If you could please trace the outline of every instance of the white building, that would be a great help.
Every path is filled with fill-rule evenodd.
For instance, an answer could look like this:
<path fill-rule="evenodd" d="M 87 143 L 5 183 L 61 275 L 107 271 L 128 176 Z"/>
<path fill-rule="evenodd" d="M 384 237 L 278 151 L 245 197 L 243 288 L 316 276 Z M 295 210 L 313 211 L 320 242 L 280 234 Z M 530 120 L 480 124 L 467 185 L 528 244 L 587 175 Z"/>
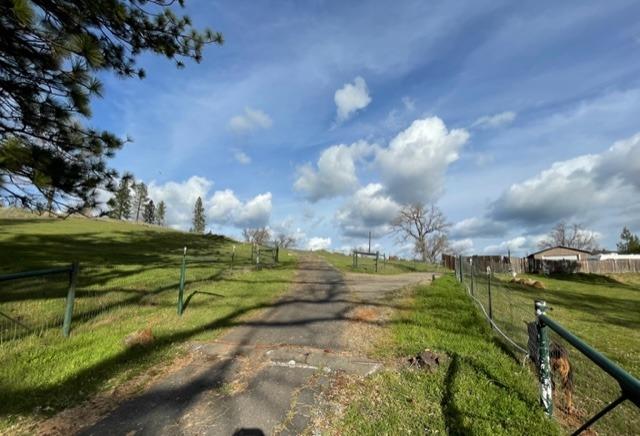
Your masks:
<path fill-rule="evenodd" d="M 589 260 L 601 260 L 599 261 L 608 260 L 640 260 L 640 254 L 621 254 L 613 252 L 611 253 L 605 253 L 597 254 L 589 256 Z"/>

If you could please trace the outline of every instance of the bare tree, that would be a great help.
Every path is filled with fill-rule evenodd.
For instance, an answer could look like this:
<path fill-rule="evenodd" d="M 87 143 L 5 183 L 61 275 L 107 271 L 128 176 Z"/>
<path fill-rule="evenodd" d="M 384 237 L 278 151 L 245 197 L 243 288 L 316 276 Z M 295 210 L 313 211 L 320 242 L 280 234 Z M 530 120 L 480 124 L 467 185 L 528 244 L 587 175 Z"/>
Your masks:
<path fill-rule="evenodd" d="M 265 245 L 269 240 L 271 236 L 270 230 L 266 227 L 259 228 L 247 228 L 242 230 L 243 237 L 245 241 L 251 243 L 259 245 Z"/>
<path fill-rule="evenodd" d="M 289 248 L 295 246 L 297 242 L 296 238 L 293 236 L 283 232 L 279 232 L 275 237 L 275 240 L 279 247 L 284 248 Z"/>
<path fill-rule="evenodd" d="M 434 204 L 427 205 L 417 204 L 404 206 L 392 224 L 393 232 L 397 235 L 399 242 L 413 241 L 414 245 L 414 252 L 419 255 L 424 262 L 428 261 L 433 262 L 440 256 L 447 246 L 447 240 L 446 231 L 449 225 L 442 211 Z"/>
<path fill-rule="evenodd" d="M 593 232 L 584 229 L 583 225 L 575 223 L 568 224 L 562 220 L 552 229 L 545 239 L 538 244 L 541 249 L 553 247 L 557 246 L 561 246 L 589 251 L 593 251 L 598 248 L 596 238 Z"/>

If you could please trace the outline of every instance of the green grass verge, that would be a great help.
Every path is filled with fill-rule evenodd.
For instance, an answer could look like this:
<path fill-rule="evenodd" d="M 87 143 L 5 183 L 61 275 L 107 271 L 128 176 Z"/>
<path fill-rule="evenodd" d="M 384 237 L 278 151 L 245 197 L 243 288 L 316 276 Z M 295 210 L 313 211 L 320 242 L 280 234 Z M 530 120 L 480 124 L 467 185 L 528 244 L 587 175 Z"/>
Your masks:
<path fill-rule="evenodd" d="M 545 300 L 552 309 L 548 315 L 635 376 L 640 376 L 640 274 L 621 274 L 614 276 L 587 274 L 553 275 L 549 277 L 534 275 L 518 275 L 523 277 L 541 281 L 546 289 L 541 289 L 509 282 L 510 278 L 505 274 L 494 278 L 492 285 L 492 300 L 494 321 L 513 339 L 526 349 L 527 335 L 525 323 L 534 320 L 534 300 L 539 299 Z M 573 375 L 575 413 L 568 415 L 562 412 L 562 398 L 558 395 L 556 399 L 556 416 L 570 429 L 574 429 L 619 396 L 620 390 L 615 381 L 552 331 L 551 339 L 564 346 L 569 352 Z M 594 425 L 593 429 L 603 435 L 632 434 L 640 425 L 640 410 L 631 403 L 627 401 Z M 488 292 L 486 275 L 476 276 L 475 294 L 488 308 Z M 465 279 L 468 284 L 471 276 L 465 275 Z"/>
<path fill-rule="evenodd" d="M 368 273 L 375 273 L 375 258 L 371 257 L 360 257 L 358 260 L 358 267 L 354 269 L 351 255 L 345 255 L 340 253 L 330 252 L 323 250 L 313 252 L 321 257 L 335 267 L 345 272 Z M 444 268 L 439 265 L 432 264 L 416 261 L 400 260 L 388 261 L 384 262 L 381 254 L 378 264 L 378 274 L 389 275 L 416 272 L 443 272 Z"/>
<path fill-rule="evenodd" d="M 106 220 L 71 218 L 64 220 L 0 216 L 0 274 L 69 264 L 74 258 L 80 261 L 81 269 L 71 338 L 61 338 L 59 319 L 64 309 L 66 282 L 64 278 L 39 279 L 0 283 L 0 312 L 38 330 L 39 334 L 6 341 L 0 344 L 0 432 L 16 423 L 41 418 L 81 401 L 94 393 L 112 388 L 159 362 L 166 362 L 184 352 L 184 341 L 213 339 L 225 328 L 240 324 L 257 309 L 269 307 L 276 297 L 286 290 L 295 272 L 296 256 L 284 250 L 280 254 L 280 265 L 255 271 L 250 260 L 250 247 L 221 237 L 189 234 L 152 226 L 144 226 Z M 182 249 L 185 244 L 188 248 L 185 297 L 188 301 L 183 317 L 175 314 Z M 129 333 L 150 327 L 157 340 L 147 348 L 127 348 L 122 341 Z M 238 246 L 234 269 L 230 270 L 232 245 Z M 4 323 L 5 340 L 12 327 Z"/>
<path fill-rule="evenodd" d="M 400 312 L 392 327 L 392 341 L 386 341 L 381 352 L 389 357 L 399 358 L 414 355 L 426 348 L 447 354 L 448 360 L 434 373 L 412 369 L 386 370 L 369 378 L 362 384 L 355 387 L 354 396 L 338 429 L 339 434 L 420 434 L 431 433 L 468 434 L 508 434 L 547 435 L 560 433 L 559 427 L 544 415 L 538 403 L 538 395 L 535 380 L 529 368 L 521 366 L 494 340 L 486 322 L 461 287 L 452 276 L 448 275 L 436 280 L 431 286 L 420 286 L 407 306 L 411 308 Z"/>

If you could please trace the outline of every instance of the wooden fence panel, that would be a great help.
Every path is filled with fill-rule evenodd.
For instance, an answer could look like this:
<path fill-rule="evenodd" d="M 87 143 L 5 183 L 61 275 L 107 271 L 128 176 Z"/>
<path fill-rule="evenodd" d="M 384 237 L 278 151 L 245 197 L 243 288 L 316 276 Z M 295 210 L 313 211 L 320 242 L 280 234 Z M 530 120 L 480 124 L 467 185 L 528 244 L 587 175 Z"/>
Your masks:
<path fill-rule="evenodd" d="M 608 259 L 606 260 L 584 260 L 578 261 L 578 265 L 577 272 L 599 274 L 622 273 L 640 273 L 640 259 Z"/>

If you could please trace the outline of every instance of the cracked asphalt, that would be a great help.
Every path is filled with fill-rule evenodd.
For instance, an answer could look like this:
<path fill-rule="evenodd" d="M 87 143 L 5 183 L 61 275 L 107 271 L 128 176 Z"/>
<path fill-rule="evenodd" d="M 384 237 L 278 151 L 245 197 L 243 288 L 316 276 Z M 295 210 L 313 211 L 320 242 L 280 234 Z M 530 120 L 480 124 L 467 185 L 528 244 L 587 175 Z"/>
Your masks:
<path fill-rule="evenodd" d="M 194 358 L 191 362 L 136 397 L 124 402 L 105 418 L 79 433 L 85 435 L 228 435 L 298 434 L 307 428 L 317 395 L 330 383 L 332 375 L 339 371 L 365 376 L 377 370 L 381 365 L 349 350 L 350 323 L 367 321 L 354 319 L 349 315 L 361 305 L 392 306 L 387 298 L 389 292 L 407 285 L 431 280 L 431 273 L 415 273 L 392 276 L 373 276 L 357 274 L 343 274 L 325 262 L 313 256 L 303 256 L 292 290 L 256 319 L 248 321 L 230 330 L 216 341 L 191 345 Z"/>

